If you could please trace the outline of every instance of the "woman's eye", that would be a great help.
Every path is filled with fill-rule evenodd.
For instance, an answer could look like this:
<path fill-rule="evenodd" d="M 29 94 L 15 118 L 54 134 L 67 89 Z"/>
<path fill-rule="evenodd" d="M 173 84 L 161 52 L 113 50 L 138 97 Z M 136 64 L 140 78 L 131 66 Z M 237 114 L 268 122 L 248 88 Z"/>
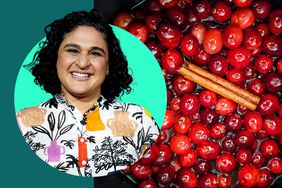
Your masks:
<path fill-rule="evenodd" d="M 66 51 L 72 54 L 76 54 L 80 52 L 79 51 L 75 49 L 67 49 Z"/>
<path fill-rule="evenodd" d="M 90 55 L 93 56 L 101 56 L 101 53 L 100 53 L 96 51 L 94 51 L 90 52 Z"/>

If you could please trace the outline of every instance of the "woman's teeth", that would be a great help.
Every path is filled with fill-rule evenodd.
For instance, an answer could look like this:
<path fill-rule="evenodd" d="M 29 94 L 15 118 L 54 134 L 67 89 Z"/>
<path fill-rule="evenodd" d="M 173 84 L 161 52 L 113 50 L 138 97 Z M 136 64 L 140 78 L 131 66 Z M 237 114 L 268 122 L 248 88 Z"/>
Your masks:
<path fill-rule="evenodd" d="M 72 72 L 71 74 L 76 77 L 89 77 L 90 75 L 91 74 L 84 73 Z"/>

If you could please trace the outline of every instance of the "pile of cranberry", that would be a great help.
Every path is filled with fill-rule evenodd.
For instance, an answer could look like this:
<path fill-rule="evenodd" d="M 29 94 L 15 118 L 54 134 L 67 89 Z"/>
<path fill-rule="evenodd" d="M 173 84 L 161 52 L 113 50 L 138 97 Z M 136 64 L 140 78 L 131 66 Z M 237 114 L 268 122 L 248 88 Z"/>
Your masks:
<path fill-rule="evenodd" d="M 196 187 L 200 188 L 233 187 L 270 187 L 282 174 L 282 72 L 282 37 L 282 8 L 275 7 L 267 0 L 201 0 L 197 1 L 187 0 L 149 0 L 129 12 L 123 12 L 116 16 L 114 24 L 129 31 L 147 45 L 159 62 L 167 84 L 167 109 L 164 122 L 161 129 L 161 133 L 156 143 L 145 155 L 142 159 L 126 170 L 139 181 L 139 186 L 148 188 L 161 187 Z M 177 70 L 184 64 L 183 57 L 214 74 L 224 78 L 261 97 L 260 102 L 254 112 L 229 100 L 186 79 L 181 75 L 177 74 Z"/>

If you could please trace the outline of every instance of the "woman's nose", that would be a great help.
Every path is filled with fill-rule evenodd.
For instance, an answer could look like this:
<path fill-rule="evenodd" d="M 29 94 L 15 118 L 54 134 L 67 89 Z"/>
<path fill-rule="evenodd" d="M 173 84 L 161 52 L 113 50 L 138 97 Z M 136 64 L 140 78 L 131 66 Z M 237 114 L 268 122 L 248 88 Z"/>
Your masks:
<path fill-rule="evenodd" d="M 81 54 L 78 58 L 77 61 L 77 66 L 82 69 L 84 69 L 88 68 L 90 64 L 90 59 L 89 61 L 88 55 Z"/>

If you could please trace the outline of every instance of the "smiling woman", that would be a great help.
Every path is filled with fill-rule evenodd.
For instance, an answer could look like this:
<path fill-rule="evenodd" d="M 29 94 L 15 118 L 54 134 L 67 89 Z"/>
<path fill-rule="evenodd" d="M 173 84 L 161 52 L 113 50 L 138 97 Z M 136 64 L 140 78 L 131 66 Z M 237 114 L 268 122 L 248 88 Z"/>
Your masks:
<path fill-rule="evenodd" d="M 89 12 L 85 11 L 70 13 L 63 18 L 52 23 L 45 28 L 46 36 L 46 41 L 41 42 L 39 51 L 35 55 L 31 63 L 26 66 L 31 72 L 35 79 L 35 83 L 40 86 L 48 93 L 54 95 L 51 99 L 41 103 L 37 106 L 23 109 L 16 113 L 19 127 L 28 145 L 40 158 L 56 169 L 74 175 L 88 177 L 96 177 L 116 174 L 120 176 L 119 171 L 131 165 L 143 156 L 148 150 L 156 139 L 159 133 L 159 129 L 151 114 L 141 106 L 131 103 L 123 103 L 114 99 L 120 95 L 131 92 L 132 77 L 128 72 L 128 62 L 122 51 L 118 40 L 109 25 L 103 22 L 100 16 L 94 9 Z"/>

